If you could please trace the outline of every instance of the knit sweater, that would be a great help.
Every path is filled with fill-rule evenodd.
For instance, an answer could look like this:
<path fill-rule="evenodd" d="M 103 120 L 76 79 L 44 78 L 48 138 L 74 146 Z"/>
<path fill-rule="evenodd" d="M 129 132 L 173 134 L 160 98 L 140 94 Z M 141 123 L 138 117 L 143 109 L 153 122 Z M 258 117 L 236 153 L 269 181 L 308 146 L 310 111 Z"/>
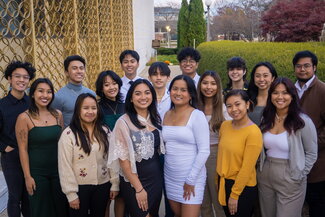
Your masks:
<path fill-rule="evenodd" d="M 237 200 L 246 186 L 256 186 L 256 172 L 255 165 L 262 148 L 262 134 L 259 128 L 254 124 L 238 129 L 234 129 L 232 125 L 232 120 L 228 121 L 224 121 L 221 126 L 220 130 L 217 163 L 217 172 L 220 177 L 219 200 L 220 204 L 224 206 L 226 205 L 225 183 L 225 179 L 231 179 L 235 181 L 234 185 L 232 187 L 230 197 Z"/>
<path fill-rule="evenodd" d="M 69 126 L 62 133 L 58 145 L 58 161 L 60 181 L 63 193 L 65 193 L 69 202 L 70 202 L 78 198 L 77 194 L 79 185 L 98 185 L 106 183 L 109 181 L 112 183 L 111 191 L 119 191 L 119 175 L 107 167 L 107 157 L 108 156 L 104 157 L 104 148 L 100 148 L 98 142 L 91 143 L 91 151 L 89 155 L 84 152 L 80 147 L 76 145 L 76 141 L 75 136 Z"/>
<path fill-rule="evenodd" d="M 315 125 L 317 132 L 318 142 L 317 140 L 318 146 L 318 158 L 308 176 L 308 182 L 313 183 L 318 182 L 325 181 L 325 84 L 316 77 L 307 90 L 305 91 L 300 100 L 300 103 L 304 111 L 312 120 Z"/>
<path fill-rule="evenodd" d="M 62 113 L 64 121 L 64 125 L 65 127 L 69 125 L 71 121 L 74 110 L 76 100 L 79 95 L 83 93 L 88 93 L 92 94 L 96 96 L 95 92 L 81 85 L 71 84 L 73 83 L 68 83 L 68 84 L 60 89 L 55 95 L 55 97 L 51 106 L 56 109 L 60 110 Z"/>

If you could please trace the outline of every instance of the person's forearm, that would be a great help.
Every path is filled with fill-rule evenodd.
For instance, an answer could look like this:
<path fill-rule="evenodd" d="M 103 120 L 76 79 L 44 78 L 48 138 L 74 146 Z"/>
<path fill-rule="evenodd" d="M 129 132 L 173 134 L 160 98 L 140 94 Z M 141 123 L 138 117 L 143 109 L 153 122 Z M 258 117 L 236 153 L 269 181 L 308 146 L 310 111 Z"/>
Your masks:
<path fill-rule="evenodd" d="M 24 175 L 25 178 L 27 178 L 31 177 L 30 171 L 29 158 L 27 150 L 21 150 L 20 148 L 19 152 L 20 160 Z"/>
<path fill-rule="evenodd" d="M 134 188 L 136 192 L 142 191 L 143 187 L 136 173 L 132 173 L 131 168 L 130 161 L 128 160 L 120 160 L 120 164 L 124 174 Z"/>

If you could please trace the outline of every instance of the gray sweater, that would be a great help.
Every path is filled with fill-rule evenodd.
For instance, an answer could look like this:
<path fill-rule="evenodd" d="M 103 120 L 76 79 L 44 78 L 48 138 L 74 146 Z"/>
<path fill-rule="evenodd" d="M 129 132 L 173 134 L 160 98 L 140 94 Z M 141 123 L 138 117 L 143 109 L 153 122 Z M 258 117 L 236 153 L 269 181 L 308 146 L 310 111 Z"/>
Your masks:
<path fill-rule="evenodd" d="M 54 102 L 53 100 L 52 107 L 61 111 L 63 115 L 64 123 L 65 127 L 69 125 L 71 121 L 74 110 L 76 100 L 79 95 L 83 93 L 88 93 L 92 94 L 96 96 L 95 92 L 81 85 L 77 85 L 70 83 L 68 83 L 68 84 L 60 89 L 55 95 Z"/>
<path fill-rule="evenodd" d="M 305 122 L 305 126 L 301 129 L 297 130 L 295 133 L 288 134 L 289 154 L 289 165 L 290 171 L 288 171 L 291 178 L 294 180 L 300 181 L 306 177 L 310 171 L 317 158 L 317 136 L 316 129 L 312 121 L 308 116 L 304 114 L 300 114 L 300 116 L 303 120 Z M 260 167 L 259 169 L 261 172 L 266 158 L 266 154 L 264 149 L 263 149 L 260 156 Z"/>

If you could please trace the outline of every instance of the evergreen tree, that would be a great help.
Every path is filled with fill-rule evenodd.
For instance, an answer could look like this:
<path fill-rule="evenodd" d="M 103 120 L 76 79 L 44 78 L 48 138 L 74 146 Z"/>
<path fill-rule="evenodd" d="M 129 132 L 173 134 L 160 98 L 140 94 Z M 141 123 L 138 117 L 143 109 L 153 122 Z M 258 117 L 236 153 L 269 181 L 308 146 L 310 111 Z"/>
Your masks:
<path fill-rule="evenodd" d="M 179 12 L 177 27 L 178 32 L 177 39 L 177 46 L 178 48 L 182 48 L 188 46 L 187 41 L 189 41 L 185 38 L 187 38 L 188 14 L 188 4 L 187 0 L 182 0 L 181 8 Z"/>
<path fill-rule="evenodd" d="M 196 47 L 201 43 L 205 41 L 206 37 L 206 22 L 204 18 L 204 11 L 203 4 L 202 0 L 190 0 L 190 3 L 188 9 L 188 26 L 186 30 L 187 32 L 187 46 L 194 46 L 194 38 L 195 40 L 195 45 Z"/>

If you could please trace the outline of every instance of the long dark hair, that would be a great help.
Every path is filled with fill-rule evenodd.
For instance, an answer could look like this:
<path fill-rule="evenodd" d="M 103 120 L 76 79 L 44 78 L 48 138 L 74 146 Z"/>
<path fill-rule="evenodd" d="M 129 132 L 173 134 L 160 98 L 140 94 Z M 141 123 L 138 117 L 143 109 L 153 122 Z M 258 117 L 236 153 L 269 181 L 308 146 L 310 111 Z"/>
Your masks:
<path fill-rule="evenodd" d="M 53 84 L 52 83 L 48 78 L 38 78 L 32 83 L 29 91 L 30 105 L 28 111 L 32 117 L 36 118 L 39 114 L 39 110 L 37 106 L 36 105 L 34 95 L 37 88 L 39 84 L 44 83 L 48 85 L 49 85 L 50 88 L 52 93 L 52 98 L 49 103 L 46 107 L 51 114 L 56 118 L 58 118 L 58 114 L 59 115 L 56 109 L 51 108 L 51 105 L 55 97 Z"/>
<path fill-rule="evenodd" d="M 173 85 L 177 80 L 183 80 L 187 84 L 187 88 L 190 95 L 191 99 L 189 103 L 193 108 L 197 108 L 197 96 L 196 87 L 194 82 L 193 79 L 186 75 L 177 75 L 171 82 L 169 88 L 169 92 L 171 92 Z M 175 107 L 174 103 L 171 100 L 171 109 Z"/>
<path fill-rule="evenodd" d="M 104 71 L 99 74 L 97 79 L 96 82 L 96 93 L 101 99 L 105 97 L 105 95 L 103 92 L 103 87 L 106 77 L 108 76 L 118 84 L 118 89 L 119 87 L 118 93 L 116 97 L 116 102 L 122 103 L 122 95 L 120 91 L 122 86 L 122 81 L 120 77 L 113 71 L 109 70 L 105 71 Z"/>
<path fill-rule="evenodd" d="M 223 115 L 223 101 L 222 90 L 221 79 L 217 72 L 211 71 L 207 71 L 202 74 L 198 83 L 197 91 L 198 95 L 198 108 L 202 111 L 204 111 L 205 105 L 206 105 L 205 98 L 201 91 L 201 84 L 204 78 L 208 76 L 210 76 L 215 80 L 217 87 L 217 93 L 213 96 L 212 105 L 212 112 L 211 119 L 209 123 L 210 127 L 213 131 L 217 131 L 220 128 L 221 124 L 225 119 Z"/>
<path fill-rule="evenodd" d="M 292 99 L 288 109 L 288 113 L 284 121 L 284 127 L 289 134 L 302 128 L 306 125 L 303 120 L 300 116 L 302 110 L 299 104 L 297 92 L 295 87 L 291 80 L 287 78 L 283 77 L 279 77 L 274 80 L 270 87 L 268 94 L 267 104 L 264 110 L 263 115 L 262 121 L 260 126 L 263 133 L 268 131 L 274 126 L 276 115 L 276 108 L 273 104 L 271 100 L 271 96 L 275 89 L 279 84 L 283 84 L 286 88 L 286 91 L 291 95 Z"/>
<path fill-rule="evenodd" d="M 108 155 L 107 154 L 109 143 L 107 137 L 107 133 L 103 128 L 103 124 L 102 122 L 103 116 L 96 99 L 92 94 L 88 93 L 84 93 L 79 95 L 76 101 L 74 111 L 71 122 L 69 126 L 73 133 L 74 133 L 76 141 L 76 145 L 81 147 L 85 153 L 89 155 L 91 151 L 91 143 L 92 139 L 89 134 L 87 130 L 83 128 L 80 116 L 82 104 L 86 98 L 90 98 L 94 100 L 96 102 L 97 112 L 97 116 L 94 122 L 94 129 L 93 134 L 97 141 L 98 141 L 99 145 L 100 148 L 104 148 L 104 156 Z M 108 127 L 107 130 L 109 130 Z"/>
<path fill-rule="evenodd" d="M 144 84 L 148 86 L 150 91 L 152 95 L 152 103 L 149 105 L 148 110 L 150 115 L 150 119 L 152 123 L 156 128 L 161 130 L 161 119 L 158 113 L 157 108 L 157 100 L 156 93 L 153 87 L 149 81 L 145 79 L 137 79 L 131 86 L 126 96 L 125 105 L 126 114 L 128 115 L 131 121 L 137 128 L 142 129 L 146 127 L 140 123 L 137 116 L 137 112 L 132 101 L 132 96 L 135 89 L 139 84 Z"/>
<path fill-rule="evenodd" d="M 256 70 L 261 66 L 263 66 L 267 67 L 272 75 L 272 76 L 275 80 L 278 76 L 276 71 L 272 64 L 268 62 L 260 62 L 256 64 L 252 70 L 250 78 L 250 80 L 248 88 L 248 93 L 251 100 L 254 104 L 255 105 L 257 104 L 258 88 L 255 83 L 255 78 L 254 80 Z"/>

